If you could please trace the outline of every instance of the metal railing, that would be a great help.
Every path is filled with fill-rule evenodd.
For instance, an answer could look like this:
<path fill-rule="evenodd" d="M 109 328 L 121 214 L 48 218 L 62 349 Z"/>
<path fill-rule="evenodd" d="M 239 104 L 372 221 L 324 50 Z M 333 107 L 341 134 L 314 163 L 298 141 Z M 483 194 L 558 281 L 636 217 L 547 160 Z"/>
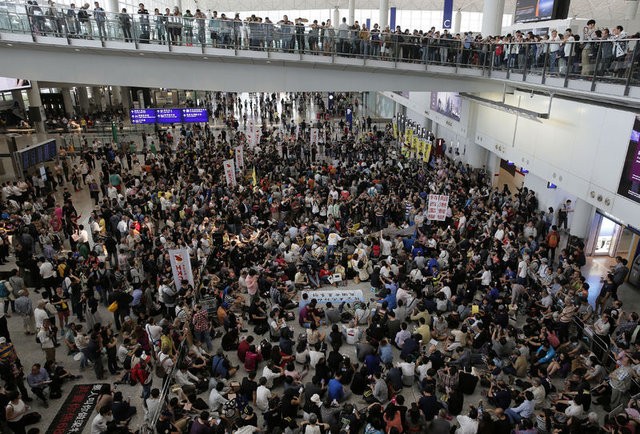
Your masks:
<path fill-rule="evenodd" d="M 99 40 L 104 47 L 110 40 L 130 43 L 137 49 L 143 49 L 146 44 L 166 45 L 168 51 L 179 46 L 241 50 L 355 58 L 378 61 L 392 62 L 397 66 L 410 63 L 431 66 L 448 66 L 457 69 L 476 69 L 481 76 L 566 87 L 573 79 L 588 83 L 580 89 L 595 91 L 597 83 L 623 84 L 625 97 L 631 86 L 640 86 L 640 79 L 638 39 L 612 39 L 583 42 L 568 42 L 548 41 L 532 42 L 472 41 L 434 37 L 430 34 L 424 35 L 378 31 L 348 29 L 288 22 L 278 23 L 184 16 L 110 13 L 57 6 L 52 8 L 43 6 L 39 11 L 33 9 L 20 11 L 21 6 L 16 6 L 13 11 L 0 8 L 0 32 L 31 34 L 37 43 L 41 37 L 66 38 L 69 45 L 76 39 Z"/>

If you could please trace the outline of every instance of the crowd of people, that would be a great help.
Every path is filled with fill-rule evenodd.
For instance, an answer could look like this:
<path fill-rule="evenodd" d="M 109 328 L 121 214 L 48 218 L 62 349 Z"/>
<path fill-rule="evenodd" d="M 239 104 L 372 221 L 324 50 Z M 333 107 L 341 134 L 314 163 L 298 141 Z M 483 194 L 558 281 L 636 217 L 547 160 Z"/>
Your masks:
<path fill-rule="evenodd" d="M 311 144 L 311 131 L 301 123 L 311 121 L 282 110 L 275 95 L 257 94 L 248 98 L 260 117 L 270 107 L 293 123 L 261 123 L 261 141 L 252 148 L 237 120 L 246 106 L 235 94 L 213 94 L 212 105 L 226 114 L 225 126 L 180 126 L 141 137 L 142 148 L 96 141 L 70 153 L 61 142 L 61 157 L 78 172 L 54 168 L 45 185 L 35 185 L 30 178 L 3 185 L 2 259 L 15 262 L 15 269 L 0 285 L 5 314 L 0 317 L 0 368 L 5 387 L 0 390 L 0 428 L 21 434 L 40 417 L 27 406 L 33 395 L 44 406 L 64 393 L 62 384 L 77 377 L 71 371 L 80 370 L 90 382 L 108 379 L 100 394 L 90 427 L 91 434 L 130 432 L 129 422 L 139 413 L 157 434 L 250 432 L 399 434 L 415 432 L 473 434 L 477 433 L 598 432 L 634 433 L 640 420 L 636 394 L 638 313 L 625 311 L 617 293 L 626 276 L 626 260 L 621 258 L 606 277 L 595 307 L 588 302 L 589 287 L 581 271 L 586 262 L 580 243 L 565 246 L 558 225 L 566 227 L 570 201 L 555 210 L 539 210 L 535 192 L 524 188 L 514 193 L 491 186 L 484 171 L 470 167 L 440 148 L 427 163 L 403 156 L 400 130 L 363 121 L 357 134 L 346 125 L 332 126 L 321 148 Z M 26 335 L 35 335 L 42 349 L 41 363 L 22 367 L 20 336 L 11 336 L 6 321 L 23 321 Z M 174 281 L 168 251 L 175 248 L 188 250 L 195 282 Z M 336 293 L 364 287 L 365 301 L 321 303 L 306 292 L 318 288 Z M 238 172 L 235 185 L 227 183 L 222 162 L 234 156 L 238 144 L 244 144 L 245 172 Z M 71 186 L 90 189 L 95 205 L 86 224 L 75 207 Z M 428 197 L 431 193 L 449 195 L 445 221 L 428 220 Z M 285 98 L 307 113 L 321 95 L 297 94 Z M 113 384 L 135 385 L 144 403 L 137 409 Z M 481 402 L 467 397 L 481 390 Z"/>
<path fill-rule="evenodd" d="M 454 33 L 449 30 L 403 29 L 399 24 L 395 29 L 375 23 L 369 29 L 365 23 L 348 23 L 346 17 L 337 23 L 300 17 L 291 19 L 286 15 L 274 21 L 251 14 L 242 19 L 240 12 L 234 15 L 198 9 L 181 11 L 179 7 L 149 10 L 141 2 L 136 14 L 123 8 L 118 14 L 106 13 L 99 3 L 95 2 L 92 9 L 88 2 L 79 8 L 72 4 L 68 7 L 57 5 L 51 0 L 42 8 L 35 0 L 26 5 L 32 31 L 38 34 L 50 34 L 84 38 L 122 38 L 126 41 L 156 42 L 162 44 L 189 45 L 210 45 L 214 47 L 261 50 L 275 49 L 290 52 L 337 55 L 447 64 L 458 64 L 532 70 L 546 66 L 549 73 L 592 75 L 594 71 L 601 75 L 623 75 L 630 65 L 638 60 L 634 40 L 638 38 L 639 33 L 628 33 L 621 24 L 611 28 L 597 28 L 595 20 L 589 20 L 581 32 L 568 29 L 550 29 L 546 34 L 536 34 L 532 31 L 501 35 L 482 35 L 472 32 Z"/>

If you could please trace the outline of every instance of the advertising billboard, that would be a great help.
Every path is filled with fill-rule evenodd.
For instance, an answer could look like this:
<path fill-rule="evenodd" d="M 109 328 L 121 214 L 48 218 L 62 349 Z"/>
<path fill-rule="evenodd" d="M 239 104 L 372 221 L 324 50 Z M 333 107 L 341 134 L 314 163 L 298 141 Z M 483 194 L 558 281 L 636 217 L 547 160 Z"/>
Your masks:
<path fill-rule="evenodd" d="M 514 23 L 519 23 L 534 22 L 553 19 L 557 0 L 517 0 L 514 16 Z"/>
<path fill-rule="evenodd" d="M 627 153 L 617 193 L 636 202 L 640 203 L 640 116 L 637 116 L 632 130 Z"/>
<path fill-rule="evenodd" d="M 461 116 L 461 109 L 462 101 L 460 95 L 454 92 L 431 92 L 431 97 L 430 108 L 443 115 L 460 122 Z"/>

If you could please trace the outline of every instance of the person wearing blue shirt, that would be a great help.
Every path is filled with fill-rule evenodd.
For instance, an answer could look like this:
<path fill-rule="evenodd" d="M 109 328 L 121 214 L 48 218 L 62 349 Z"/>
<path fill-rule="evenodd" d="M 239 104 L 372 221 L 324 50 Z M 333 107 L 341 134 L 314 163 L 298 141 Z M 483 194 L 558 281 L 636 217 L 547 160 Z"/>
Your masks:
<path fill-rule="evenodd" d="M 435 257 L 431 257 L 427 263 L 427 274 L 431 276 L 436 276 L 439 274 L 440 268 L 439 263 L 438 263 L 436 258 Z"/>
<path fill-rule="evenodd" d="M 328 383 L 327 390 L 328 398 L 333 401 L 342 402 L 348 399 L 351 394 L 349 390 L 345 390 L 343 385 L 341 382 L 342 377 L 340 373 L 336 372 L 334 376 Z"/>
<path fill-rule="evenodd" d="M 386 340 L 388 339 L 383 339 L 380 343 L 378 350 L 379 355 L 380 359 L 385 365 L 393 362 L 393 349 L 391 344 Z"/>
<path fill-rule="evenodd" d="M 536 352 L 536 357 L 540 357 L 541 354 L 546 352 L 546 354 L 537 360 L 535 364 L 540 365 L 550 362 L 555 356 L 556 352 L 552 346 L 546 343 L 543 343 Z"/>
<path fill-rule="evenodd" d="M 387 302 L 387 309 L 389 310 L 393 310 L 397 307 L 397 303 L 396 296 L 397 288 L 398 287 L 393 284 L 388 284 L 384 286 L 386 287 L 388 292 L 386 296 L 382 299 L 378 300 L 378 303 L 382 303 Z"/>
<path fill-rule="evenodd" d="M 381 371 L 381 362 L 380 357 L 376 354 L 370 354 L 365 357 L 364 362 L 365 366 L 366 366 L 368 374 L 371 375 Z"/>

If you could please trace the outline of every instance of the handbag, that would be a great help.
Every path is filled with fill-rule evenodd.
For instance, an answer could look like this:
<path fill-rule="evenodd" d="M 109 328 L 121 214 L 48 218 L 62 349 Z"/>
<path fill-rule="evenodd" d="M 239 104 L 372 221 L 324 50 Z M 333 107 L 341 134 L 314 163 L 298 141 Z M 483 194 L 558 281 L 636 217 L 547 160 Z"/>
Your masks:
<path fill-rule="evenodd" d="M 113 313 L 117 311 L 118 307 L 118 304 L 116 300 L 109 305 L 107 309 L 108 311 Z"/>

